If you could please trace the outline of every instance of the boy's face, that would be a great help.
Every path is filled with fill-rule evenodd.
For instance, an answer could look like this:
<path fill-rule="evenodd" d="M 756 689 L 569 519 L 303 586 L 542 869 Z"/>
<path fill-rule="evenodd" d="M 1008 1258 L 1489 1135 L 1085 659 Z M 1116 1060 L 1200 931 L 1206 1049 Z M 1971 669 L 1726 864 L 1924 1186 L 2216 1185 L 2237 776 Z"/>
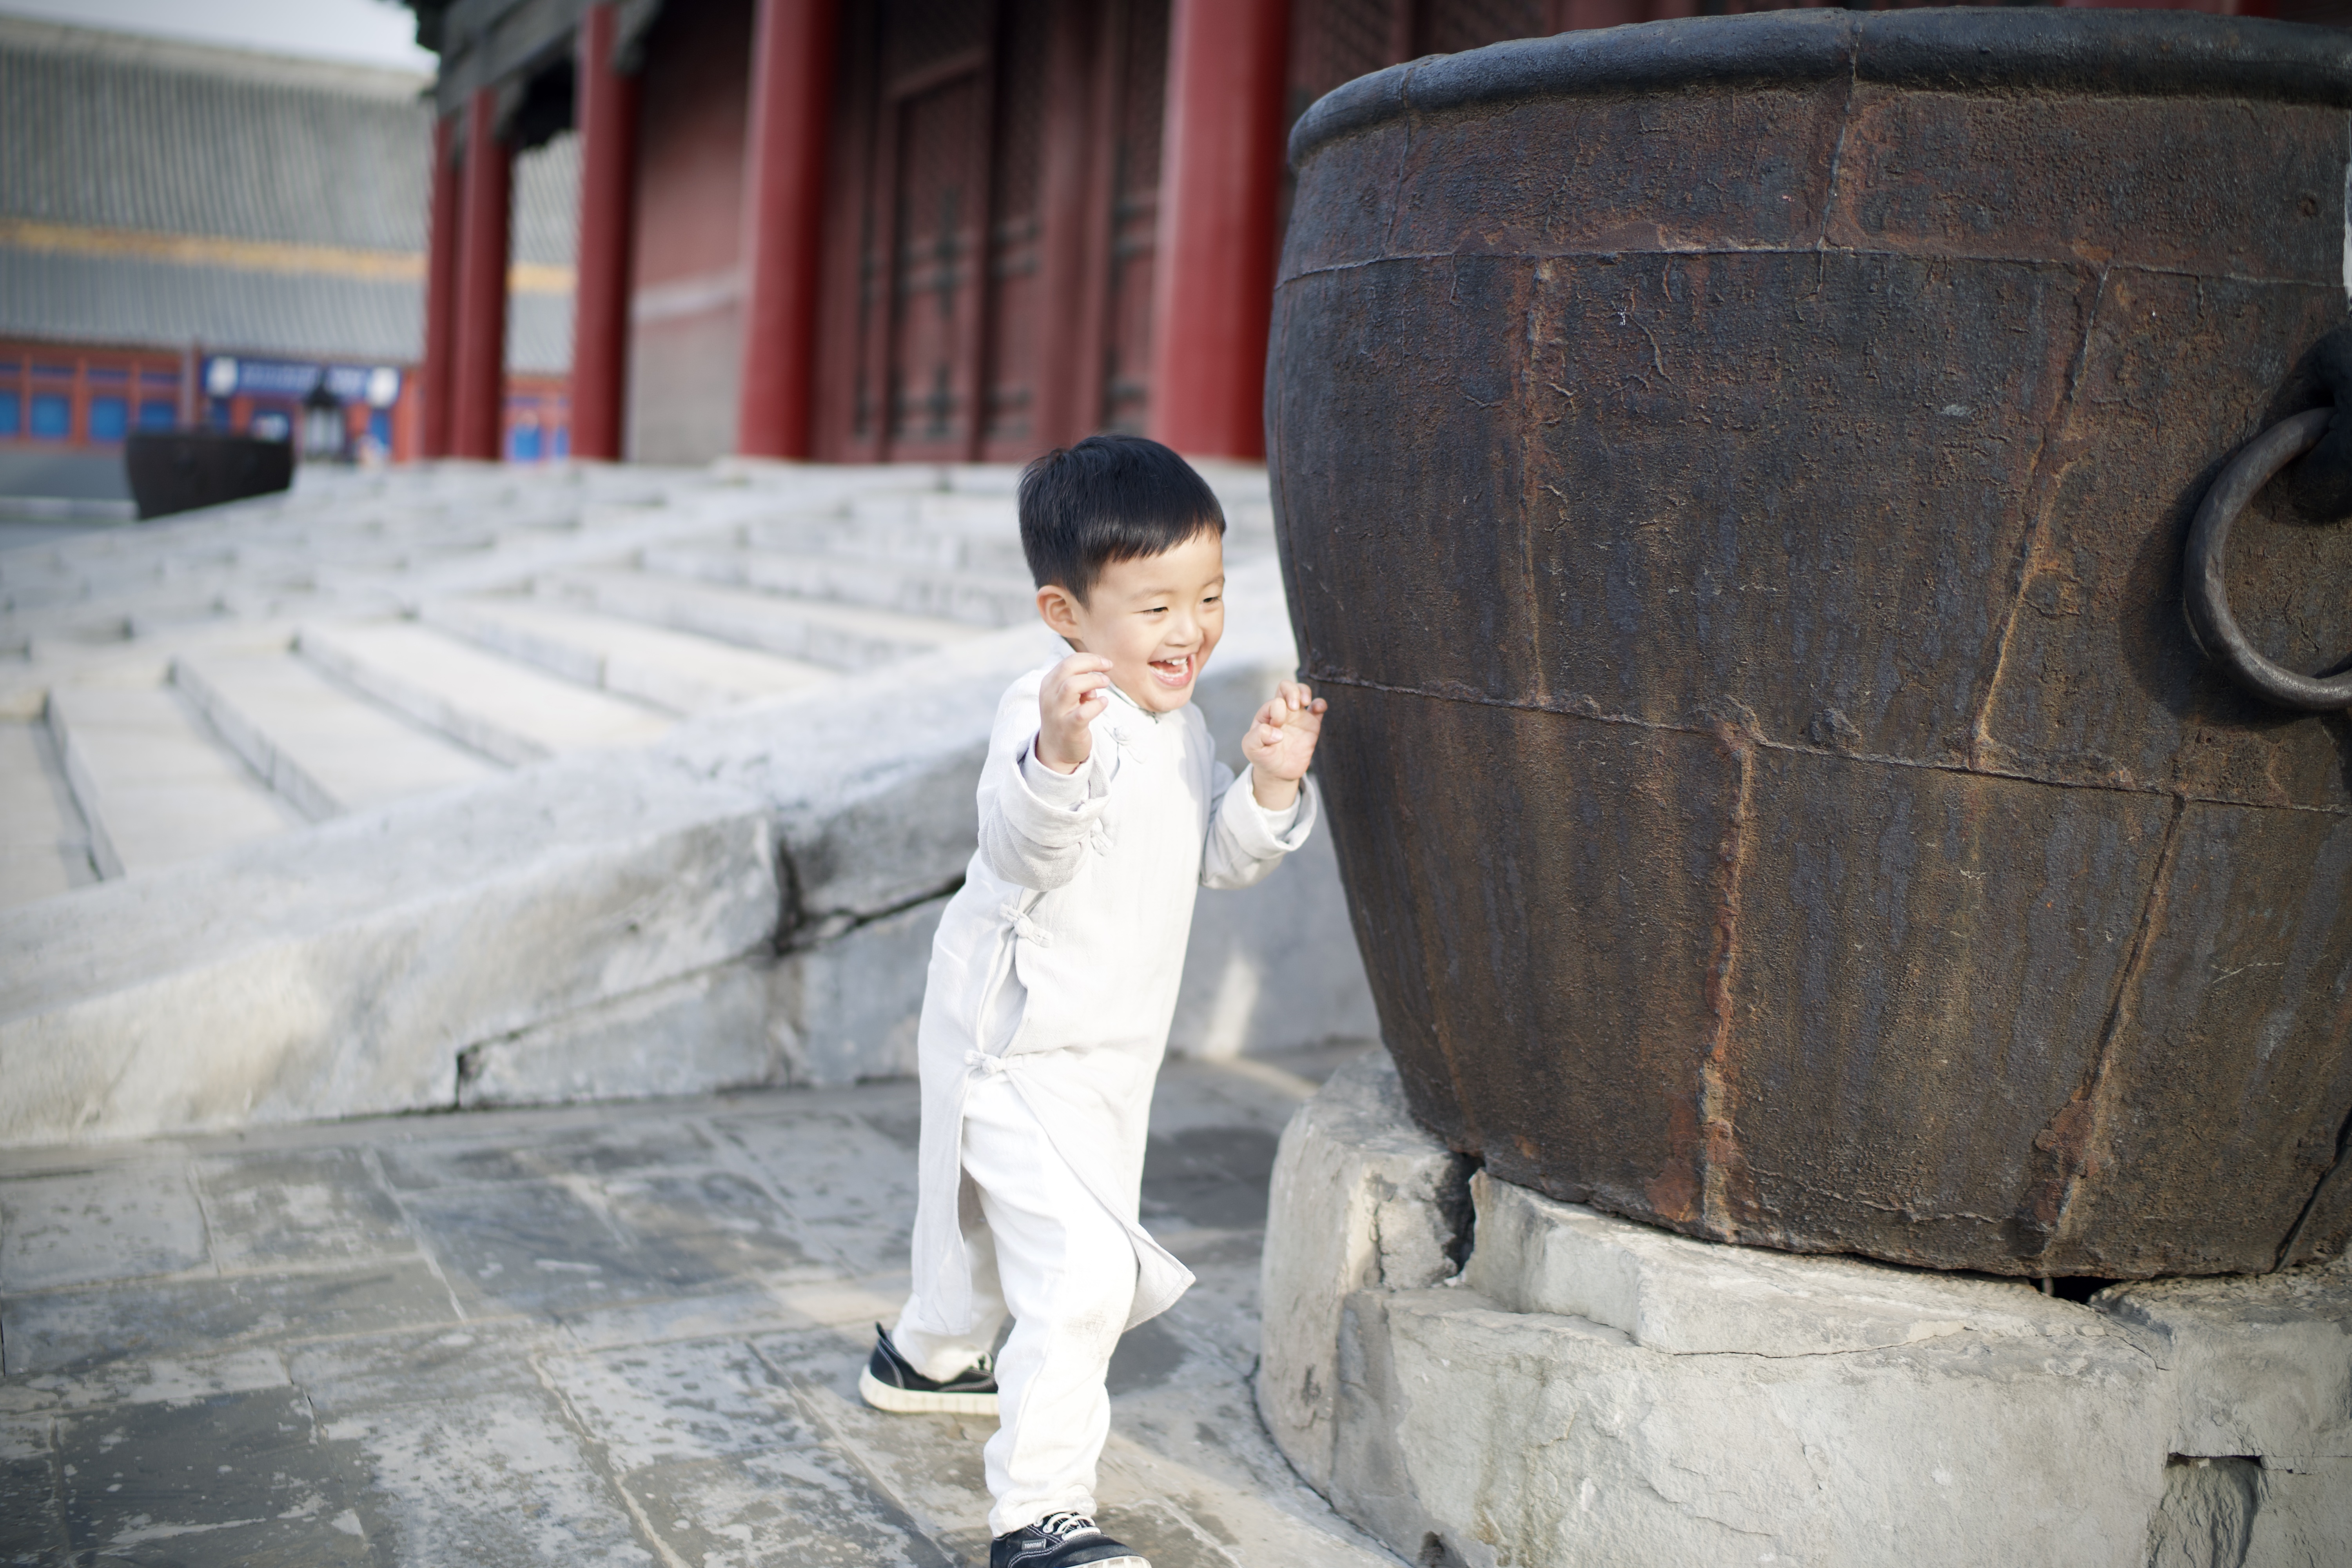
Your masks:
<path fill-rule="evenodd" d="M 1038 608 L 1047 626 L 1081 651 L 1109 658 L 1111 682 L 1146 711 L 1169 712 L 1190 701 L 1202 669 L 1222 636 L 1224 616 L 1222 538 L 1213 527 L 1157 555 L 1113 563 L 1104 569 L 1085 603 L 1056 584 L 1038 589 Z"/>

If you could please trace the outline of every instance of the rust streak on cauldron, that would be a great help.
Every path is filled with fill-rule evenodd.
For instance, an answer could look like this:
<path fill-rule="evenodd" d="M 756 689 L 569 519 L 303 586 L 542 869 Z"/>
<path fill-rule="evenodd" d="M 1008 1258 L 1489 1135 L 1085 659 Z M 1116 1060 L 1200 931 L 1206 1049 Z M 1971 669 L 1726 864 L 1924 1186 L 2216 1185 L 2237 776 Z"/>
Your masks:
<path fill-rule="evenodd" d="M 2230 456 L 2267 426 L 2327 401 L 2305 358 L 2345 312 L 2343 229 L 2352 42 L 2335 31 L 2198 15 L 2007 10 L 1872 15 L 1816 11 L 1647 24 L 1422 61 L 1354 82 L 1311 109 L 1293 140 L 1300 180 L 1277 297 L 1267 416 L 1285 566 L 1308 674 L 1334 702 L 1320 763 L 1358 935 L 1415 1114 L 1505 1178 L 1703 1237 L 2026 1275 L 2253 1272 L 2341 1251 L 2352 1227 L 2352 728 L 2263 707 L 2202 656 L 2180 613 L 2188 518 Z M 2230 543 L 2227 595 L 2265 658 L 2305 670 L 2352 653 L 2352 532 L 2264 492 Z"/>

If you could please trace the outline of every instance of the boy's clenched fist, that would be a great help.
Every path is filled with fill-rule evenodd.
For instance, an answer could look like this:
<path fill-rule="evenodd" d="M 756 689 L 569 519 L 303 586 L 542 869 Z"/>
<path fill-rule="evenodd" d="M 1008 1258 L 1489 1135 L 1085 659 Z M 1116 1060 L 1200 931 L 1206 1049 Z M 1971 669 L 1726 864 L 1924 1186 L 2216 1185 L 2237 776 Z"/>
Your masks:
<path fill-rule="evenodd" d="M 1101 656 L 1080 652 L 1063 659 L 1045 678 L 1039 692 L 1040 731 L 1037 744 L 1038 761 L 1056 773 L 1070 773 L 1087 762 L 1091 754 L 1090 723 L 1103 712 L 1108 703 L 1112 661 Z"/>

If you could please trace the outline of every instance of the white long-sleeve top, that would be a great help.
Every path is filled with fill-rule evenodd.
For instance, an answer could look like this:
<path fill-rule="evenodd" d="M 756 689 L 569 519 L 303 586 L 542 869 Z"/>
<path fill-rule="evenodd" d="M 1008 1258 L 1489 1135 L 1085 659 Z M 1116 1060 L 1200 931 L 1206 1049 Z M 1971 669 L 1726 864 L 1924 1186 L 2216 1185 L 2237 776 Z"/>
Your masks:
<path fill-rule="evenodd" d="M 1152 715 L 1116 690 L 1091 727 L 1091 756 L 1074 774 L 1057 774 L 1035 760 L 1040 689 L 1051 663 L 1014 682 L 1001 700 L 978 790 L 979 847 L 936 934 L 917 1042 L 922 1107 L 913 1257 L 915 1327 L 956 1335 L 971 1328 L 970 1275 L 962 1232 L 961 1121 L 966 1086 L 976 1073 L 1004 1072 L 1087 1187 L 1126 1228 L 1137 1250 L 1138 1285 L 1129 1328 L 1174 1304 L 1193 1276 L 1145 1232 L 1137 1218 L 1150 1097 L 1174 1011 L 1197 889 L 1241 889 L 1260 879 L 1309 836 L 1319 808 L 1310 782 L 1290 809 L 1266 811 L 1220 762 L 1196 706 Z"/>

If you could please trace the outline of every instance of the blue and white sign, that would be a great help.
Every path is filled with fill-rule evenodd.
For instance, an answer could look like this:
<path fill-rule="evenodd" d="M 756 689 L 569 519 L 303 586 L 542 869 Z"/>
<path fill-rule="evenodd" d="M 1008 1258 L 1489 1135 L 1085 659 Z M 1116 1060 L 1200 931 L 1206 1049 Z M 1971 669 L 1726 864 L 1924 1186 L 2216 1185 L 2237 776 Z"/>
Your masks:
<path fill-rule="evenodd" d="M 305 399 L 322 385 L 329 395 L 342 404 L 363 403 L 373 408 L 389 408 L 399 400 L 403 374 L 397 367 L 321 363 L 215 355 L 207 359 L 203 380 L 207 395 L 222 399 L 240 395 Z"/>

